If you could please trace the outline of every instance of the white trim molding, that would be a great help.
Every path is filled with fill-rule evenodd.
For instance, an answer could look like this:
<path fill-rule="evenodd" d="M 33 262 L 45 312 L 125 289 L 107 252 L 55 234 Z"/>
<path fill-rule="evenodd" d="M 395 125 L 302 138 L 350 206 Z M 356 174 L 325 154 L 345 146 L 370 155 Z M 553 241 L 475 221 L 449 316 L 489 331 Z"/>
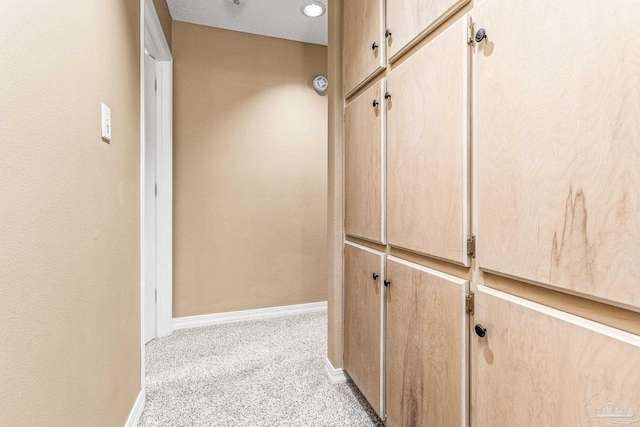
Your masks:
<path fill-rule="evenodd" d="M 144 2 L 143 8 L 145 17 L 145 21 L 144 32 L 146 44 L 145 47 L 154 59 L 160 61 L 169 61 L 172 59 L 169 46 L 162 28 L 153 0 L 143 0 Z"/>
<path fill-rule="evenodd" d="M 322 302 L 257 309 L 195 316 L 183 317 L 173 319 L 173 330 L 190 328 L 245 321 L 302 314 L 321 312 L 327 312 L 327 301 Z"/>
<path fill-rule="evenodd" d="M 158 138 L 156 148 L 156 182 L 157 186 L 156 209 L 156 288 L 157 292 L 156 307 L 156 337 L 168 336 L 172 331 L 172 214 L 173 195 L 172 191 L 173 149 L 172 145 L 173 95 L 173 58 L 152 0 L 141 0 L 144 21 L 142 35 L 141 64 L 141 88 L 144 88 L 144 49 L 156 60 L 157 104 L 156 119 L 157 127 L 155 131 Z M 141 170 L 142 177 L 141 190 L 141 203 L 144 203 L 144 176 L 145 167 L 142 161 Z M 144 129 L 144 93 L 142 90 L 141 101 L 141 129 Z M 141 145 L 141 156 L 143 160 L 145 139 L 143 130 Z M 144 316 L 142 316 L 142 328 L 144 332 Z M 144 212 L 140 213 L 144 219 Z M 144 288 L 142 296 L 144 299 Z"/>
<path fill-rule="evenodd" d="M 172 214 L 173 210 L 173 143 L 172 139 L 173 101 L 172 75 L 173 61 L 160 61 L 157 68 L 159 109 L 156 133 L 159 139 L 156 151 L 156 177 L 157 183 L 156 212 L 156 285 L 157 289 L 156 314 L 156 337 L 170 336 L 172 324 L 172 294 L 173 236 L 172 232 L 173 224 Z"/>
<path fill-rule="evenodd" d="M 326 358 L 324 365 L 325 370 L 328 375 L 331 382 L 335 384 L 345 382 L 349 379 L 346 373 L 342 368 L 335 368 L 332 364 L 328 358 Z"/>
<path fill-rule="evenodd" d="M 145 393 L 143 389 L 139 393 L 132 409 L 126 422 L 124 427 L 137 427 L 141 418 L 144 409 L 145 401 Z"/>

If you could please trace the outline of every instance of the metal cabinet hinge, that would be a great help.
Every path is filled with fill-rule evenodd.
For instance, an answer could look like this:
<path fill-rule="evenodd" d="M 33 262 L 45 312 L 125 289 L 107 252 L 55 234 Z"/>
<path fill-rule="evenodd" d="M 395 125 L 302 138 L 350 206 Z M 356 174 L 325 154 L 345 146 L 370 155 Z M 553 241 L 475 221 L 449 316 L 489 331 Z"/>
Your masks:
<path fill-rule="evenodd" d="M 476 254 L 476 237 L 477 236 L 473 235 L 467 239 L 467 255 L 472 258 L 475 258 Z"/>
<path fill-rule="evenodd" d="M 475 23 L 471 22 L 469 23 L 467 30 L 467 38 L 468 44 L 473 46 L 475 43 L 475 33 L 474 29 Z"/>
<path fill-rule="evenodd" d="M 474 311 L 475 301 L 474 294 L 475 293 L 471 292 L 466 296 L 465 301 L 465 307 L 466 313 L 471 314 L 469 315 L 474 315 Z"/>

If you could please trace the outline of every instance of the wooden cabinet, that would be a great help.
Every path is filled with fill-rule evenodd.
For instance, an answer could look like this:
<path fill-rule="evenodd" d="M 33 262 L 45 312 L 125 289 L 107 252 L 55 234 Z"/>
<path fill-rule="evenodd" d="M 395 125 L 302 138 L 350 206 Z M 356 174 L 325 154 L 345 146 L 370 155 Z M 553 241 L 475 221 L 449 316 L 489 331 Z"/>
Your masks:
<path fill-rule="evenodd" d="M 384 290 L 383 282 L 384 278 L 384 254 L 350 242 L 345 242 L 344 253 L 344 364 L 345 370 L 377 413 L 382 416 L 382 353 L 382 309 Z"/>
<path fill-rule="evenodd" d="M 348 104 L 345 110 L 345 230 L 346 234 L 381 243 L 385 242 L 384 198 L 385 194 L 385 150 L 384 125 L 385 121 L 384 94 L 384 81 L 380 81 Z"/>
<path fill-rule="evenodd" d="M 387 236 L 389 244 L 394 246 L 468 266 L 466 241 L 469 236 L 469 59 L 470 51 L 467 41 L 467 17 L 457 22 L 387 75 L 387 90 L 390 96 L 387 106 L 387 159 L 388 165 L 387 192 Z"/>
<path fill-rule="evenodd" d="M 640 371 L 638 365 L 640 358 L 640 337 L 494 290 L 480 286 L 475 299 L 475 321 L 487 329 L 484 339 L 473 335 L 477 345 L 476 359 L 476 414 L 478 427 L 509 426 L 567 426 L 608 425 L 634 425 L 640 422 Z"/>
<path fill-rule="evenodd" d="M 476 29 L 485 28 L 488 39 L 477 45 L 477 101 L 475 109 L 478 186 L 478 261 L 481 268 L 501 274 L 563 289 L 569 292 L 640 309 L 640 158 L 640 50 L 639 1 L 604 2 L 595 0 L 539 1 L 485 0 L 477 5 Z"/>
<path fill-rule="evenodd" d="M 386 16 L 388 33 L 387 42 L 387 49 L 388 57 L 392 60 L 410 47 L 420 39 L 466 4 L 470 0 L 386 0 Z"/>
<path fill-rule="evenodd" d="M 452 263 L 470 267 L 466 241 L 471 235 L 471 209 L 477 241 L 477 261 L 466 273 L 478 280 L 473 325 L 464 309 L 469 282 L 352 243 L 345 246 L 345 368 L 377 412 L 386 416 L 386 426 L 519 426 L 640 425 L 640 337 L 557 310 L 575 302 L 582 314 L 615 325 L 632 324 L 635 313 L 583 300 L 587 298 L 640 312 L 640 83 L 640 1 L 484 0 L 474 3 L 472 32 L 470 16 L 461 17 L 469 0 L 386 0 L 386 18 L 390 35 L 378 53 L 391 57 L 388 73 L 377 84 L 367 83 L 384 65 L 384 56 L 364 58 L 365 38 L 384 40 L 378 2 L 345 1 L 345 82 L 348 94 L 363 93 L 348 103 L 345 112 L 345 234 L 385 245 L 386 253 L 407 254 L 430 265 Z M 535 285 L 562 291 L 575 296 L 544 290 L 544 306 L 479 284 L 483 281 L 522 295 L 537 295 Z M 441 24 L 441 28 L 419 49 L 408 49 Z M 487 37 L 470 45 L 467 38 L 485 33 Z M 474 409 L 471 419 L 468 414 L 470 385 Z M 603 308 L 596 315 L 580 304 Z M 380 269 L 378 281 L 371 275 Z"/>
<path fill-rule="evenodd" d="M 344 70 L 343 77 L 345 94 L 350 94 L 365 83 L 385 66 L 385 45 L 383 32 L 384 0 L 349 0 L 344 2 L 343 17 L 343 60 Z"/>
<path fill-rule="evenodd" d="M 390 283 L 386 296 L 386 342 L 385 349 L 386 371 L 386 427 L 407 426 L 466 426 L 468 418 L 467 360 L 468 356 L 468 321 L 464 303 L 470 284 L 466 281 L 390 256 L 387 259 L 387 279 Z"/>

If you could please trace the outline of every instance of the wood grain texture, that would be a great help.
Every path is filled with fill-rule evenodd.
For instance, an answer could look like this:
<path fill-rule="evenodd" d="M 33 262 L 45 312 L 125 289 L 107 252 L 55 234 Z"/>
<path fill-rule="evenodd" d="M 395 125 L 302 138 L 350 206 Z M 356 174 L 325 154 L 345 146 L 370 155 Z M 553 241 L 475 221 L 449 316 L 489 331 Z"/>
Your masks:
<path fill-rule="evenodd" d="M 381 294 L 384 277 L 383 264 L 383 254 L 361 248 L 349 243 L 345 243 L 344 306 L 344 367 L 346 371 L 376 412 L 380 415 L 381 365 L 381 315 L 382 303 Z M 379 275 L 377 281 L 372 278 L 373 272 Z"/>
<path fill-rule="evenodd" d="M 389 247 L 389 254 L 401 259 L 457 277 L 468 280 L 471 280 L 473 276 L 473 270 L 469 267 L 460 266 L 449 262 L 426 256 L 394 247 Z"/>
<path fill-rule="evenodd" d="M 488 41 L 481 44 L 477 53 L 477 103 L 474 115 L 477 124 L 479 206 L 478 257 L 480 267 L 504 275 L 565 289 L 571 292 L 640 309 L 640 119 L 640 27 L 637 23 L 640 12 L 640 2 L 629 0 L 610 2 L 572 0 L 561 2 L 546 0 L 533 2 L 523 1 L 487 0 L 478 5 L 478 26 L 487 29 Z"/>
<path fill-rule="evenodd" d="M 344 91 L 347 96 L 383 68 L 386 61 L 385 56 L 385 47 L 383 31 L 383 17 L 382 0 L 350 0 L 344 2 L 343 17 L 343 52 L 344 74 Z M 371 49 L 374 42 L 378 45 L 378 49 Z"/>
<path fill-rule="evenodd" d="M 387 278 L 391 283 L 386 294 L 386 342 L 385 347 L 386 369 L 386 427 L 407 426 L 467 426 L 466 412 L 467 324 L 464 301 L 468 286 L 468 281 L 449 276 L 388 256 L 387 263 Z"/>
<path fill-rule="evenodd" d="M 635 425 L 640 418 L 637 410 L 640 406 L 640 372 L 637 368 L 640 357 L 640 337 L 619 331 L 480 286 L 476 295 L 476 321 L 487 328 L 486 338 L 472 337 L 478 344 L 477 371 L 477 427 L 510 426 L 577 426 L 600 425 Z M 608 400 L 622 406 L 616 417 L 607 416 L 608 409 L 600 410 L 600 418 L 592 418 L 599 408 L 606 408 Z M 636 409 L 632 417 L 627 413 Z"/>
<path fill-rule="evenodd" d="M 387 250 L 387 246 L 382 244 L 376 243 L 366 240 L 351 236 L 349 236 L 345 238 L 345 242 L 349 242 L 358 244 L 366 247 L 370 249 L 376 250 L 385 254 Z"/>
<path fill-rule="evenodd" d="M 345 109 L 345 234 L 354 236 L 380 243 L 385 243 L 384 228 L 384 170 L 385 162 L 384 137 L 383 132 L 385 111 L 383 93 L 383 80 L 352 101 Z M 378 107 L 373 106 L 374 101 L 378 102 Z"/>
<path fill-rule="evenodd" d="M 386 0 L 386 9 L 387 29 L 391 30 L 391 35 L 387 40 L 387 56 L 392 60 L 420 39 L 470 1 L 471 0 L 432 0 L 428 1 L 418 0 Z"/>
<path fill-rule="evenodd" d="M 622 308 L 569 294 L 543 286 L 534 286 L 505 277 L 484 272 L 483 277 L 483 285 L 507 293 L 581 317 L 634 334 L 640 335 L 640 313 Z"/>
<path fill-rule="evenodd" d="M 344 158 L 344 98 L 342 88 L 342 8 L 343 0 L 332 0 L 331 6 L 327 11 L 328 19 L 327 76 L 331 84 L 327 89 L 328 107 L 328 177 L 327 188 L 328 216 L 327 220 L 328 226 L 327 234 L 328 246 L 328 315 L 327 340 L 328 347 L 327 356 L 334 368 L 343 368 L 343 284 L 344 204 L 343 180 Z"/>
<path fill-rule="evenodd" d="M 387 91 L 393 96 L 387 106 L 387 189 L 387 236 L 388 244 L 468 266 L 466 243 L 469 223 L 468 202 L 469 181 L 468 176 L 469 50 L 466 39 L 467 20 L 465 16 L 387 75 Z"/>

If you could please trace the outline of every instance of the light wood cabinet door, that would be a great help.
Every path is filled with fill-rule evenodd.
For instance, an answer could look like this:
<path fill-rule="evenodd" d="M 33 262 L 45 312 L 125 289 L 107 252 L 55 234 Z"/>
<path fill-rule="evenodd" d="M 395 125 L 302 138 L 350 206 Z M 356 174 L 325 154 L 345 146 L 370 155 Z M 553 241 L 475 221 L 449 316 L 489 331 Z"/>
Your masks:
<path fill-rule="evenodd" d="M 468 356 L 468 319 L 465 308 L 465 300 L 468 290 L 468 281 L 451 276 L 389 256 L 387 260 L 387 280 L 391 282 L 386 292 L 386 326 L 385 343 L 386 401 L 387 427 L 424 426 L 467 426 L 468 414 L 467 360 Z"/>
<path fill-rule="evenodd" d="M 390 245 L 468 266 L 466 242 L 469 232 L 469 159 L 469 48 L 466 35 L 467 21 L 465 16 L 387 75 L 387 90 L 391 97 L 387 103 L 387 238 Z"/>
<path fill-rule="evenodd" d="M 487 330 L 484 339 L 474 335 L 477 347 L 475 354 L 477 389 L 475 409 L 478 427 L 511 426 L 556 426 L 635 425 L 640 422 L 640 337 L 507 294 L 480 286 L 475 296 L 475 321 Z"/>
<path fill-rule="evenodd" d="M 485 28 L 488 39 L 477 45 L 477 102 L 474 107 L 475 137 L 478 178 L 478 261 L 481 268 L 500 274 L 558 288 L 592 298 L 640 309 L 640 119 L 640 24 L 640 2 L 631 0 L 605 2 L 598 0 L 535 1 L 515 0 L 485 0 L 477 5 L 476 29 Z"/>
<path fill-rule="evenodd" d="M 384 80 L 376 84 L 360 95 L 345 107 L 345 234 L 385 244 L 384 198 L 385 192 L 385 168 L 384 125 L 385 121 L 384 94 Z"/>
<path fill-rule="evenodd" d="M 386 11 L 387 29 L 390 34 L 387 38 L 387 54 L 390 60 L 394 59 L 405 51 L 471 0 L 386 0 Z"/>
<path fill-rule="evenodd" d="M 382 329 L 382 316 L 384 268 L 384 254 L 350 242 L 345 242 L 344 254 L 344 368 L 348 374 L 377 413 L 382 414 L 381 407 L 382 401 L 381 397 Z"/>
<path fill-rule="evenodd" d="M 383 32 L 383 0 L 349 0 L 344 2 L 343 17 L 343 44 L 344 92 L 347 96 L 363 85 L 385 66 L 385 44 Z"/>

